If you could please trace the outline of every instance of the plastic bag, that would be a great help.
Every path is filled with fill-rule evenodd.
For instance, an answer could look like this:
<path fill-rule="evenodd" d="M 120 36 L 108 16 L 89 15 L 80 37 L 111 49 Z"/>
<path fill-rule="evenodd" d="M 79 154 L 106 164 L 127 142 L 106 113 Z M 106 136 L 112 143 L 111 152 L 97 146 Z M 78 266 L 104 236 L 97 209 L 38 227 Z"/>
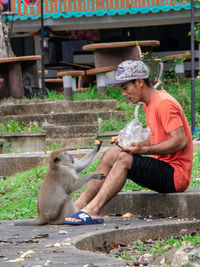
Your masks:
<path fill-rule="evenodd" d="M 137 142 L 142 142 L 149 138 L 150 134 L 150 129 L 148 128 L 143 128 L 142 124 L 139 122 L 138 118 L 135 118 L 124 127 L 119 133 L 119 143 L 126 147 L 129 147 L 132 143 Z"/>

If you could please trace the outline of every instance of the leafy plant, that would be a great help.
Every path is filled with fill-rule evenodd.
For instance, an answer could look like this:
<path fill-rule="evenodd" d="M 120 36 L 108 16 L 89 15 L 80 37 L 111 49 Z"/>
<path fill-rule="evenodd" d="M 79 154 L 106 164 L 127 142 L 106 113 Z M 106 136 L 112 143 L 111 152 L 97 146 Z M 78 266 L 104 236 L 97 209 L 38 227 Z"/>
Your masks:
<path fill-rule="evenodd" d="M 3 148 L 3 150 L 9 153 L 12 153 L 13 151 L 10 145 L 11 145 L 11 143 L 6 141 L 4 141 L 2 142 Z"/>
<path fill-rule="evenodd" d="M 52 151 L 57 149 L 61 149 L 65 147 L 62 145 L 57 144 L 59 143 L 54 142 L 54 143 L 48 146 L 47 145 L 45 149 L 47 150 L 45 151 Z"/>
<path fill-rule="evenodd" d="M 0 132 L 43 132 L 44 130 L 40 127 L 38 126 L 38 122 L 34 121 L 27 124 L 24 123 L 20 124 L 19 122 L 11 120 L 9 120 L 7 124 L 1 123 L 0 124 Z"/>

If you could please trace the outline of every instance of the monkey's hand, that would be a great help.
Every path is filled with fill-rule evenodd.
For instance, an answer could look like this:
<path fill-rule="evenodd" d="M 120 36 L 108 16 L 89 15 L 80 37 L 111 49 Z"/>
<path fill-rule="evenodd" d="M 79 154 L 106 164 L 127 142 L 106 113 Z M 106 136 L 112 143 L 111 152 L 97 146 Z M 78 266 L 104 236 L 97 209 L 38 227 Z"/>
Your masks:
<path fill-rule="evenodd" d="M 101 173 L 93 173 L 92 175 L 92 179 L 94 179 L 103 180 L 105 177 L 105 175 Z"/>
<path fill-rule="evenodd" d="M 97 153 L 100 149 L 103 142 L 102 140 L 97 140 L 96 143 L 97 144 L 94 149 Z"/>

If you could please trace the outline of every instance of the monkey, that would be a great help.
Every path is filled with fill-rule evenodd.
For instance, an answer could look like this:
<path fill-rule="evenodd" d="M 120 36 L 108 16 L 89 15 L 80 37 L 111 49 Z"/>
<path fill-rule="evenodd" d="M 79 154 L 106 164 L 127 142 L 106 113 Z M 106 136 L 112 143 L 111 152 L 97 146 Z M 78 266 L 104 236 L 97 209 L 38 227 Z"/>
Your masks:
<path fill-rule="evenodd" d="M 105 178 L 104 174 L 98 173 L 91 173 L 87 174 L 79 179 L 77 174 L 86 168 L 92 162 L 99 151 L 102 143 L 101 141 L 97 143 L 96 142 L 96 146 L 80 160 L 75 160 L 74 157 L 67 152 L 67 149 L 59 149 L 52 152 L 50 156 L 49 162 L 49 166 L 40 188 L 37 200 L 37 205 L 38 217 L 34 220 L 23 220 L 15 221 L 14 225 L 35 225 L 54 224 L 58 225 L 63 224 L 66 217 L 70 217 L 77 211 L 75 206 L 72 200 L 72 193 L 80 189 L 92 179 L 97 179 L 101 180 Z"/>

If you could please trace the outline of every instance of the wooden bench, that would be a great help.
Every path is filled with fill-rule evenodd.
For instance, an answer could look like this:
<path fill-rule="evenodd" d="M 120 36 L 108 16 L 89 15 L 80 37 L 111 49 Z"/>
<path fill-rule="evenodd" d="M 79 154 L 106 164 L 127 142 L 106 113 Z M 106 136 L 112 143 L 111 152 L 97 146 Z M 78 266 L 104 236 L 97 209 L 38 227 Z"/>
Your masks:
<path fill-rule="evenodd" d="M 63 79 L 61 78 L 46 78 L 45 81 L 45 87 L 46 87 L 50 90 L 54 90 L 59 91 L 63 90 Z"/>
<path fill-rule="evenodd" d="M 79 64 L 68 62 L 61 61 L 58 63 L 65 65 L 69 67 L 71 67 L 76 70 L 85 70 L 92 69 L 92 67 L 87 65 Z"/>
<path fill-rule="evenodd" d="M 32 89 L 36 87 L 39 91 L 39 86 L 37 68 L 37 63 L 36 65 L 37 60 L 41 60 L 41 56 L 24 56 L 20 57 L 16 57 L 2 58 L 0 60 L 0 77 L 4 79 L 3 89 L 2 89 L 0 94 L 0 98 L 5 98 L 9 97 L 18 98 L 22 98 L 24 95 L 28 97 L 32 97 L 33 93 Z"/>
<path fill-rule="evenodd" d="M 142 60 L 141 46 L 145 51 L 149 51 L 150 56 L 152 51 L 153 47 L 157 46 L 161 43 L 160 42 L 155 40 L 151 40 L 149 41 L 132 41 L 122 42 L 102 43 L 90 44 L 83 46 L 83 50 L 86 51 L 92 51 L 94 52 L 95 62 L 95 68 L 98 68 L 112 66 L 116 66 L 122 62 L 122 61 L 127 60 L 133 59 L 134 60 Z"/>
<path fill-rule="evenodd" d="M 58 77 L 62 77 L 63 79 L 64 96 L 68 98 L 72 98 L 75 91 L 79 91 L 83 90 L 81 80 L 82 82 L 82 78 L 85 74 L 85 71 L 81 70 L 73 70 L 75 71 L 70 71 L 58 72 L 57 75 Z M 78 82 L 77 80 L 78 78 Z"/>
<path fill-rule="evenodd" d="M 106 73 L 107 73 L 111 72 L 116 71 L 117 66 L 107 66 L 109 67 L 104 67 L 91 69 L 86 71 L 86 74 L 89 75 L 96 75 L 97 84 L 98 92 L 101 93 L 105 93 L 106 89 L 106 79 L 107 81 Z M 114 74 L 113 77 L 114 79 Z"/>

